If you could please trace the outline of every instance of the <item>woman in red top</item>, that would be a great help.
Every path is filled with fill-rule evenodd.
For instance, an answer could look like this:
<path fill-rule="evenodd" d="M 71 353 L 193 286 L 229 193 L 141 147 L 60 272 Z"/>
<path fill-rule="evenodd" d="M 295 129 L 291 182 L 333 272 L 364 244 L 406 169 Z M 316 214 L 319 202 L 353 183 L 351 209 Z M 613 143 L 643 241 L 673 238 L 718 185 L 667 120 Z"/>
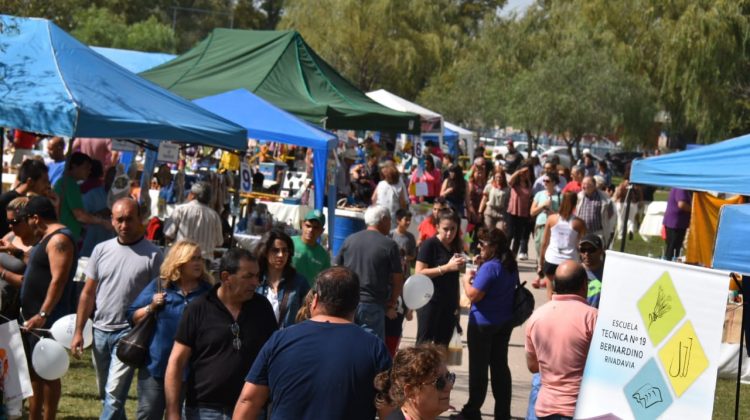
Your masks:
<path fill-rule="evenodd" d="M 531 218 L 530 214 L 531 202 L 531 193 L 533 182 L 533 167 L 529 165 L 525 165 L 510 176 L 509 184 L 511 189 L 508 207 L 508 224 L 509 238 L 512 238 L 512 249 L 513 253 L 518 255 L 519 260 L 524 260 L 528 259 L 528 242 Z"/>
<path fill-rule="evenodd" d="M 415 168 L 410 177 L 410 186 L 409 190 L 410 194 L 410 201 L 413 203 L 417 203 L 421 201 L 425 201 L 430 203 L 434 202 L 435 198 L 439 196 L 442 183 L 442 176 L 439 170 L 435 168 L 433 159 L 425 159 L 424 164 L 424 168 L 419 176 L 420 170 L 419 168 Z M 420 197 L 416 196 L 416 187 L 411 186 L 421 182 L 427 184 L 427 195 Z"/>

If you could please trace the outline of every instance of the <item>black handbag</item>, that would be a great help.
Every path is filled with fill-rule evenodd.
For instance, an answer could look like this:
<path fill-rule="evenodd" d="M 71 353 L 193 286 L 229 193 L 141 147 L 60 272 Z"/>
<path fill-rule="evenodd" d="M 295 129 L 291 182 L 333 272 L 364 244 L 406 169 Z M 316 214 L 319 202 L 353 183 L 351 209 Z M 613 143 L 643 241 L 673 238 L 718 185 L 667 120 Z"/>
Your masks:
<path fill-rule="evenodd" d="M 518 279 L 514 293 L 513 306 L 511 319 L 508 321 L 513 328 L 521 325 L 530 317 L 534 310 L 535 306 L 535 300 L 532 292 L 525 287 L 526 281 L 522 283 Z"/>
<path fill-rule="evenodd" d="M 116 355 L 122 362 L 129 366 L 139 368 L 144 366 L 149 351 L 149 347 L 155 330 L 157 318 L 157 311 L 150 312 L 124 336 L 118 341 Z M 157 293 L 161 293 L 161 281 L 157 279 Z"/>

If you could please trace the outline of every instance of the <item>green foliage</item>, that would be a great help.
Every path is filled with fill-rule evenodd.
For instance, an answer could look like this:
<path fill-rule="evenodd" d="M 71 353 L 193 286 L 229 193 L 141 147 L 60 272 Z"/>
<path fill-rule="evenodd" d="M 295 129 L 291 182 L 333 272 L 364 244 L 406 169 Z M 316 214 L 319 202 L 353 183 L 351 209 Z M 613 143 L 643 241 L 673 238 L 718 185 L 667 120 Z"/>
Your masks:
<path fill-rule="evenodd" d="M 82 42 L 91 45 L 147 51 L 174 52 L 176 39 L 171 28 L 161 23 L 153 16 L 144 21 L 128 25 L 123 16 L 116 14 L 110 10 L 92 6 L 79 12 L 74 16 L 74 24 L 75 28 L 71 33 Z"/>

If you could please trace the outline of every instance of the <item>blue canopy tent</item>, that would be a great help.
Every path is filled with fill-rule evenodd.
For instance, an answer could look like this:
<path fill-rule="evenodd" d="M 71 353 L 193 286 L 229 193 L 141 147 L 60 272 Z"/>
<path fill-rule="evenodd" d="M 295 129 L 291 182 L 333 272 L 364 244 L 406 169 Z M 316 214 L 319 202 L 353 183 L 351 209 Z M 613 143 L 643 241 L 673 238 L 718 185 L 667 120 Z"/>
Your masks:
<path fill-rule="evenodd" d="M 92 49 L 106 58 L 136 74 L 150 69 L 174 59 L 177 55 L 164 53 L 146 52 L 122 49 L 111 48 L 91 46 Z"/>
<path fill-rule="evenodd" d="M 456 132 L 445 126 L 443 130 L 443 142 L 447 145 L 449 153 L 454 156 L 459 156 L 459 149 L 458 145 L 459 137 L 459 133 Z M 423 133 L 422 137 L 424 141 L 430 140 L 439 143 L 439 135 L 436 133 Z"/>
<path fill-rule="evenodd" d="M 718 230 L 714 249 L 713 266 L 715 268 L 739 272 L 750 276 L 750 267 L 748 263 L 750 260 L 750 252 L 748 249 L 747 240 L 750 236 L 750 204 L 741 204 L 739 205 L 726 205 L 721 208 L 720 213 Z"/>
<path fill-rule="evenodd" d="M 732 194 L 750 195 L 750 171 L 746 170 L 750 161 L 750 134 L 695 149 L 634 161 L 631 170 L 631 182 L 640 184 L 666 186 L 696 191 L 715 191 Z"/>
<path fill-rule="evenodd" d="M 326 182 L 327 160 L 330 153 L 336 148 L 337 139 L 334 135 L 308 123 L 270 103 L 245 89 L 239 89 L 194 100 L 193 102 L 207 110 L 223 117 L 246 128 L 249 137 L 261 140 L 282 142 L 299 146 L 313 148 L 315 197 L 315 205 L 316 209 L 322 209 L 326 190 Z M 333 239 L 333 229 L 335 218 L 335 204 L 336 190 L 334 185 L 329 188 L 328 219 L 329 237 Z"/>
<path fill-rule="evenodd" d="M 18 128 L 27 131 L 72 137 L 102 137 L 132 139 L 142 139 L 146 141 L 173 140 L 197 143 L 231 149 L 244 149 L 246 145 L 246 129 L 215 115 L 111 62 L 81 43 L 48 20 L 0 15 L 0 24 L 3 28 L 0 40 L 0 126 Z"/>

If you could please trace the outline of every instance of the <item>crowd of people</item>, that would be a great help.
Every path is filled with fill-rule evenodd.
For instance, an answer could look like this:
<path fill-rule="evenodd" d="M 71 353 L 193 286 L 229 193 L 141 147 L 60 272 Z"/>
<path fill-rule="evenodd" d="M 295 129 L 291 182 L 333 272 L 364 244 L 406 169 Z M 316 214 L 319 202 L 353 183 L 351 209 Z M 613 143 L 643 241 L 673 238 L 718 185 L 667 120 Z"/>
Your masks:
<path fill-rule="evenodd" d="M 528 260 L 532 236 L 539 260 L 535 287 L 546 287 L 549 300 L 526 324 L 526 348 L 529 370 L 535 373 L 529 410 L 540 418 L 569 418 L 572 412 L 598 305 L 605 251 L 614 240 L 616 223 L 634 229 L 621 211 L 626 199 L 637 208 L 647 194 L 626 183 L 613 189 L 605 161 L 595 165 L 590 154 L 572 168 L 522 157 L 509 141 L 507 155 L 485 160 L 482 149 L 466 173 L 448 156 L 429 146 L 410 174 L 402 174 L 394 163 L 369 154 L 359 164 L 344 156 L 344 177 L 349 197 L 363 202 L 366 229 L 348 236 L 334 258 L 319 243 L 327 219 L 316 209 L 306 214 L 296 237 L 278 228 L 265 233 L 253 251 L 231 247 L 215 262 L 215 250 L 225 242 L 225 221 L 212 206 L 212 186 L 206 182 L 193 182 L 185 203 L 176 208 L 162 229 L 170 246 L 164 249 L 145 238 L 143 207 L 135 197 L 123 196 L 107 206 L 105 174 L 112 168 L 80 151 L 59 159 L 65 141 L 56 137 L 48 141 L 49 163 L 35 157 L 19 162 L 16 186 L 0 196 L 2 316 L 21 322 L 26 355 L 56 320 L 69 313 L 78 314 L 70 352 L 76 357 L 84 356 L 83 333 L 87 319 L 93 319 L 93 358 L 103 419 L 126 419 L 125 404 L 133 378 L 137 378 L 138 419 L 319 418 L 434 418 L 447 410 L 455 376 L 447 370 L 445 348 L 460 326 L 461 291 L 470 302 L 467 336 L 469 363 L 469 398 L 456 418 L 478 419 L 490 384 L 495 403 L 494 418 L 509 418 L 512 390 L 508 356 L 514 293 L 520 283 L 518 261 Z M 400 297 L 404 281 L 411 273 L 426 275 L 434 285 L 434 295 L 417 312 L 416 346 L 400 347 L 403 322 L 414 315 Z M 61 394 L 61 381 L 42 379 L 28 361 L 34 394 L 27 402 L 30 419 L 54 419 Z M 156 322 L 144 365 L 135 367 L 117 358 L 118 343 L 133 327 L 152 319 Z M 690 195 L 674 193 L 677 223 L 667 227 L 673 253 L 678 252 Z M 412 204 L 424 202 L 433 207 L 412 235 Z M 73 282 L 80 255 L 88 255 L 84 282 Z"/>

